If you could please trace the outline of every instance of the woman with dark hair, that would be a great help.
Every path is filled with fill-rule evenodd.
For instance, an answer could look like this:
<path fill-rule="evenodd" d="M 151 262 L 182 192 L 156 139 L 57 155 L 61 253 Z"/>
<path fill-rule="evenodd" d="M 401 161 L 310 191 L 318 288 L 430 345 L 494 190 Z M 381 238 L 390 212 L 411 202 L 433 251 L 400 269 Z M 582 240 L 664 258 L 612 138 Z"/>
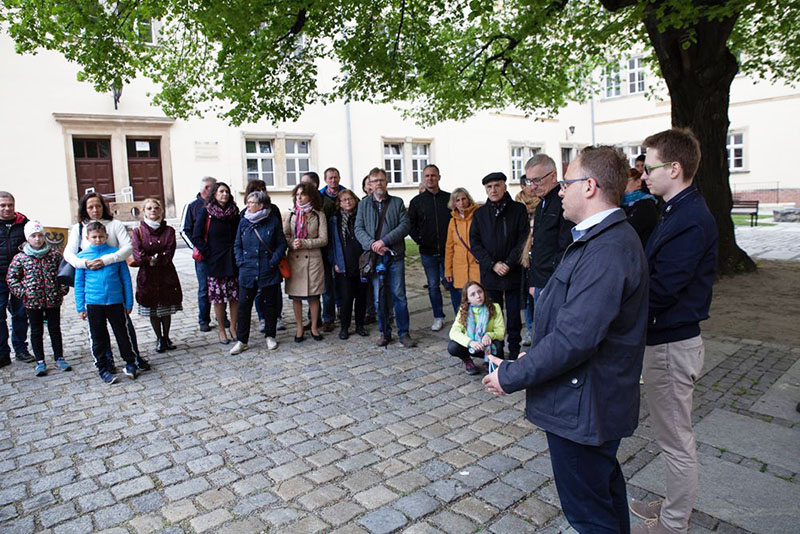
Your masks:
<path fill-rule="evenodd" d="M 651 234 L 658 222 L 658 210 L 655 197 L 647 192 L 643 190 L 642 173 L 634 168 L 629 169 L 629 177 L 627 186 L 621 202 L 621 206 L 627 215 L 627 220 L 636 231 L 639 237 L 643 247 L 645 247 Z"/>
<path fill-rule="evenodd" d="M 358 201 L 357 196 L 350 190 L 342 189 L 337 196 L 337 208 L 330 220 L 329 239 L 333 245 L 329 248 L 330 262 L 334 267 L 336 282 L 335 286 L 339 289 L 341 300 L 341 327 L 339 338 L 343 340 L 348 339 L 353 310 L 353 305 L 355 301 L 355 315 L 356 333 L 363 337 L 369 335 L 364 327 L 365 323 L 367 292 L 367 282 L 362 282 L 358 267 L 359 258 L 363 250 L 356 238 L 354 232 Z"/>
<path fill-rule="evenodd" d="M 289 250 L 289 262 L 291 269 L 291 275 L 286 281 L 286 292 L 293 301 L 293 306 L 296 322 L 296 344 L 305 340 L 302 313 L 302 301 L 308 299 L 311 313 L 311 332 L 313 339 L 319 341 L 323 339 L 318 327 L 320 296 L 325 291 L 322 251 L 328 241 L 328 226 L 324 215 L 321 211 L 322 199 L 317 189 L 310 183 L 299 183 L 292 192 L 293 208 L 283 227 Z"/>
<path fill-rule="evenodd" d="M 251 308 L 255 298 L 258 308 L 263 310 L 265 318 L 265 336 L 268 350 L 275 350 L 278 345 L 275 339 L 277 312 L 281 296 L 280 283 L 282 279 L 278 266 L 286 251 L 286 241 L 279 221 L 271 215 L 271 203 L 268 195 L 261 191 L 254 191 L 246 197 L 246 209 L 239 223 L 235 242 L 234 251 L 239 272 L 239 291 L 240 295 L 238 317 L 237 344 L 229 351 L 233 355 L 238 354 L 247 349 L 250 335 L 250 320 Z"/>
<path fill-rule="evenodd" d="M 136 288 L 136 298 L 139 316 L 148 317 L 157 339 L 155 349 L 159 354 L 176 348 L 169 337 L 172 315 L 182 310 L 182 292 L 180 282 L 173 261 L 176 245 L 175 230 L 167 224 L 163 217 L 163 210 L 160 200 L 148 197 L 143 204 L 143 217 L 141 223 L 132 233 L 133 257 L 139 264 Z"/>
<path fill-rule="evenodd" d="M 225 304 L 229 302 L 230 326 L 230 338 L 236 339 L 238 299 L 239 301 L 238 273 L 233 250 L 240 217 L 239 212 L 228 185 L 223 182 L 217 182 L 209 195 L 207 202 L 194 224 L 192 240 L 202 256 L 208 272 L 208 288 L 209 300 L 213 305 L 217 321 L 220 344 L 230 343 L 225 327 Z"/>
<path fill-rule="evenodd" d="M 84 195 L 80 201 L 78 213 L 78 221 L 70 230 L 63 254 L 65 260 L 76 269 L 84 269 L 97 270 L 112 264 L 124 261 L 132 254 L 132 243 L 125 225 L 114 219 L 112 214 L 101 194 L 93 191 Z M 95 259 L 88 259 L 78 258 L 78 252 L 89 249 L 90 244 L 86 231 L 86 224 L 95 221 L 101 223 L 106 229 L 107 239 L 106 244 L 118 250 Z M 126 324 L 132 347 L 137 359 L 136 363 L 139 370 L 150 370 L 150 364 L 140 356 L 135 330 L 130 317 L 126 315 Z M 110 349 L 104 354 L 108 361 L 109 368 L 114 372 L 113 355 Z"/>

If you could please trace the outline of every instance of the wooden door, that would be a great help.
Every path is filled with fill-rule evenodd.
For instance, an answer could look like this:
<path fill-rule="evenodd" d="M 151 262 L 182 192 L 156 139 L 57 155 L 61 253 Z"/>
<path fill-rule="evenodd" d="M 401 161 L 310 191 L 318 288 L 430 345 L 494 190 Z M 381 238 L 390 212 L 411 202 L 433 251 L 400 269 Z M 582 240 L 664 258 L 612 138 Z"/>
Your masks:
<path fill-rule="evenodd" d="M 126 138 L 130 186 L 133 188 L 134 200 L 139 201 L 148 198 L 158 198 L 164 206 L 164 195 L 160 149 L 160 139 Z"/>
<path fill-rule="evenodd" d="M 82 197 L 86 189 L 93 188 L 100 194 L 114 194 L 113 174 L 109 139 L 95 139 L 73 138 L 73 146 L 76 176 L 78 197 Z"/>

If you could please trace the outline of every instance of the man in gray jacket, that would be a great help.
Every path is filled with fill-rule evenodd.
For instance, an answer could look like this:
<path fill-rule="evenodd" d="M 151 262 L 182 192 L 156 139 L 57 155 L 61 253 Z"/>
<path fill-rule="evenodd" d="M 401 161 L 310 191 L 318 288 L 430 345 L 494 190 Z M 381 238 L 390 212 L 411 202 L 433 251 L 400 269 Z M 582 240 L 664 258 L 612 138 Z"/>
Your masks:
<path fill-rule="evenodd" d="M 410 321 L 406 296 L 404 265 L 405 238 L 409 231 L 409 221 L 405 207 L 401 198 L 388 195 L 387 188 L 387 177 L 384 169 L 374 168 L 369 172 L 369 181 L 373 192 L 359 203 L 355 226 L 355 235 L 364 250 L 370 250 L 379 255 L 379 262 L 383 262 L 386 268 L 385 282 L 391 292 L 400 343 L 407 348 L 416 346 L 409 334 Z M 379 328 L 382 334 L 376 345 L 383 347 L 388 345 L 391 340 L 391 329 L 389 324 L 384 324 L 379 312 Z M 379 279 L 375 275 L 372 281 L 374 290 L 376 310 L 379 310 Z M 379 232 L 378 225 L 385 209 L 384 219 Z"/>
<path fill-rule="evenodd" d="M 546 432 L 555 481 L 562 508 L 570 524 L 579 532 L 630 532 L 625 483 L 616 455 L 622 437 L 631 436 L 638 424 L 639 406 L 639 381 L 644 353 L 648 304 L 648 266 L 638 237 L 618 205 L 627 184 L 627 163 L 623 155 L 613 147 L 588 147 L 570 166 L 559 188 L 565 218 L 578 224 L 572 229 L 573 240 L 540 295 L 535 312 L 535 338 L 529 354 L 514 361 L 492 359 L 500 368 L 483 379 L 488 391 L 498 395 L 526 389 L 526 418 Z"/>

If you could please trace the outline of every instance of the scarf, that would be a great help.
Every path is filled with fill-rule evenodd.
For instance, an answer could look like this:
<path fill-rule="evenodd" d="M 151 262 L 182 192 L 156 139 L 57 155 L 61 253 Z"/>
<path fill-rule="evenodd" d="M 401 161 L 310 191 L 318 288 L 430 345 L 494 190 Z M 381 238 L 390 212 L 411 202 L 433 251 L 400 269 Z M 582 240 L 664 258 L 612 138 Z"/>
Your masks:
<path fill-rule="evenodd" d="M 641 189 L 624 194 L 621 204 L 622 206 L 629 207 L 633 205 L 637 202 L 641 200 L 650 199 L 655 202 L 656 200 L 654 196 L 650 194 L 646 193 Z"/>
<path fill-rule="evenodd" d="M 307 221 L 307 214 L 312 211 L 312 207 L 311 202 L 304 205 L 295 204 L 295 211 L 296 218 L 295 227 L 295 239 L 304 239 L 308 238 Z"/>
<path fill-rule="evenodd" d="M 153 230 L 157 230 L 161 226 L 163 219 L 163 218 L 158 219 L 157 221 L 153 221 L 145 217 L 144 216 L 143 221 L 149 227 Z"/>
<path fill-rule="evenodd" d="M 245 210 L 244 215 L 245 219 L 247 219 L 250 223 L 255 224 L 262 221 L 268 217 L 270 212 L 269 208 L 265 208 L 254 213 L 253 213 L 248 210 Z"/>
<path fill-rule="evenodd" d="M 39 249 L 34 249 L 29 243 L 25 243 L 23 251 L 26 255 L 39 259 L 45 256 L 50 250 L 50 246 L 46 243 Z"/>
<path fill-rule="evenodd" d="M 489 317 L 489 308 L 485 305 L 478 306 L 470 305 L 467 311 L 467 327 L 466 332 L 471 341 L 480 341 L 486 333 Z M 484 356 L 492 353 L 493 345 L 491 344 L 484 349 Z M 478 310 L 478 317 L 476 322 L 474 310 Z"/>
<path fill-rule="evenodd" d="M 538 205 L 541 201 L 540 197 L 534 196 L 530 197 L 526 195 L 522 190 L 516 195 L 515 200 L 524 204 L 529 215 L 533 213 Z"/>
<path fill-rule="evenodd" d="M 340 210 L 341 224 L 341 231 L 344 241 L 346 242 L 354 238 L 354 230 L 355 216 L 356 210 L 346 211 L 344 210 Z"/>
<path fill-rule="evenodd" d="M 206 205 L 206 209 L 209 215 L 217 219 L 223 220 L 232 218 L 238 211 L 236 204 L 233 202 L 229 202 L 227 207 L 223 208 L 216 204 L 210 203 Z"/>

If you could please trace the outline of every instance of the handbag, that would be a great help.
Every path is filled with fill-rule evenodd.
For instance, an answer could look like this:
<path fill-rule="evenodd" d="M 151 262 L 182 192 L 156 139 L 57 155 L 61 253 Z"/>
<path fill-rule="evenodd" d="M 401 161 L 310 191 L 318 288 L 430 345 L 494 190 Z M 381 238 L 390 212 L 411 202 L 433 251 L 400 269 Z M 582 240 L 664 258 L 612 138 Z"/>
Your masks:
<path fill-rule="evenodd" d="M 192 260 L 200 262 L 204 261 L 204 258 L 198 247 L 194 246 L 192 253 Z M 210 215 L 208 215 L 206 222 L 204 236 L 204 241 L 207 243 L 210 224 Z"/>
<path fill-rule="evenodd" d="M 126 262 L 129 267 L 141 267 L 141 261 L 134 258 L 133 253 L 126 258 Z M 134 230 L 138 233 L 140 243 L 142 240 L 141 229 L 138 227 Z"/>
<path fill-rule="evenodd" d="M 279 262 L 278 269 L 281 275 L 285 279 L 290 278 L 291 274 L 291 270 L 289 262 L 287 256 L 283 256 Z M 262 238 L 254 226 L 253 225 L 253 230 L 256 236 L 261 243 L 267 250 L 267 251 L 271 257 L 273 255 L 273 251 Z"/>
<path fill-rule="evenodd" d="M 71 264 L 64 259 L 62 259 L 59 265 L 57 273 L 57 279 L 60 284 L 65 286 L 74 287 L 75 269 Z M 76 254 L 81 251 L 82 227 L 82 223 L 79 222 L 78 248 Z"/>
<path fill-rule="evenodd" d="M 374 275 L 379 255 L 370 249 L 365 251 L 359 256 L 358 265 L 359 273 L 362 278 L 366 278 Z M 381 234 L 382 228 L 386 213 L 388 210 L 388 201 L 387 204 L 380 213 L 379 220 L 375 235 L 375 240 L 378 240 Z M 373 201 L 373 207 L 377 212 L 378 210 Z"/>

